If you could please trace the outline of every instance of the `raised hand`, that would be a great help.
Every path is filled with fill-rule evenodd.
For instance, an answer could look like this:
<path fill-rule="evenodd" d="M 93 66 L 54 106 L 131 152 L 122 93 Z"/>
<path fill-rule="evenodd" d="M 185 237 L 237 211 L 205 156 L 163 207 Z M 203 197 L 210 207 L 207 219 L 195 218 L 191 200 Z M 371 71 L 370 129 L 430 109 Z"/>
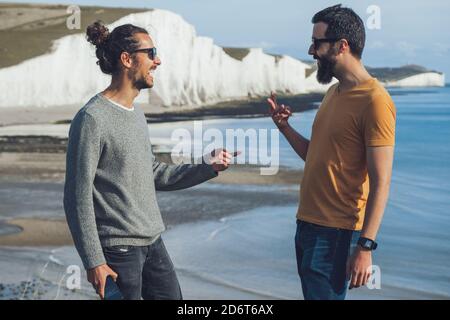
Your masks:
<path fill-rule="evenodd" d="M 272 92 L 270 97 L 267 100 L 269 104 L 270 108 L 269 109 L 269 114 L 271 115 L 272 119 L 279 129 L 282 129 L 288 126 L 288 120 L 289 118 L 292 114 L 291 108 L 288 106 L 283 105 L 285 104 L 279 105 L 278 105 L 276 97 L 276 93 Z"/>

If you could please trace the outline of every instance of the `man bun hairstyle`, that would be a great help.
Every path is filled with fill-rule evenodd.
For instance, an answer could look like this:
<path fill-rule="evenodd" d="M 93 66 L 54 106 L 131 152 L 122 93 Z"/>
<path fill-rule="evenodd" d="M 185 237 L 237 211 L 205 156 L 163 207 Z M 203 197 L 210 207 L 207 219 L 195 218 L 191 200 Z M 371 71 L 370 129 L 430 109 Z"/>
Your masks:
<path fill-rule="evenodd" d="M 96 56 L 98 59 L 97 63 L 103 73 L 111 75 L 118 73 L 120 69 L 119 64 L 120 56 L 122 52 L 127 52 L 131 53 L 139 47 L 139 42 L 134 38 L 134 34 L 141 33 L 149 34 L 144 28 L 135 26 L 131 24 L 127 24 L 116 27 L 112 32 L 100 21 L 96 21 L 88 26 L 86 32 L 87 41 L 96 46 Z"/>
<path fill-rule="evenodd" d="M 328 25 L 325 36 L 328 38 L 346 39 L 349 44 L 350 48 L 352 54 L 359 59 L 361 59 L 365 43 L 365 28 L 362 20 L 352 9 L 343 7 L 340 4 L 323 9 L 315 14 L 312 19 L 312 23 L 317 23 L 322 22 Z"/>

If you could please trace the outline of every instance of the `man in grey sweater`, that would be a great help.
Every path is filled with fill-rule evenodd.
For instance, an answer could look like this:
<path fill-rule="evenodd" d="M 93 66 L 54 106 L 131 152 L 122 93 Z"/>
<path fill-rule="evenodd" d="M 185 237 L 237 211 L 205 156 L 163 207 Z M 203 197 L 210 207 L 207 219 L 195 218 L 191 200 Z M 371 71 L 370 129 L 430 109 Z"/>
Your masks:
<path fill-rule="evenodd" d="M 129 24 L 117 27 L 111 33 L 101 22 L 96 22 L 87 28 L 87 40 L 96 46 L 97 63 L 104 73 L 112 75 L 111 85 L 93 98 L 75 115 L 70 128 L 67 155 L 66 178 L 64 192 L 64 208 L 69 226 L 76 248 L 87 271 L 89 282 L 93 284 L 102 299 L 107 276 L 111 276 L 117 283 L 125 299 L 182 299 L 181 292 L 174 268 L 160 235 L 165 229 L 157 203 L 155 190 L 176 190 L 191 187 L 217 176 L 218 172 L 228 168 L 232 155 L 222 149 L 212 155 L 210 162 L 197 165 L 170 165 L 156 161 L 152 153 L 147 124 L 143 111 L 132 103 L 141 90 L 153 87 L 154 78 L 153 71 L 161 64 L 152 41 L 146 30 Z"/>

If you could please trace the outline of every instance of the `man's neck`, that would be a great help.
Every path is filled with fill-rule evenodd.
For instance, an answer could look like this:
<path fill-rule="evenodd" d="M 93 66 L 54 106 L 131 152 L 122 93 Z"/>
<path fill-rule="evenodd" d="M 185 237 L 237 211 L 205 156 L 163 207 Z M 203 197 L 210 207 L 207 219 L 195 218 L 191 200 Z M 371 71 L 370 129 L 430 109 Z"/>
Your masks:
<path fill-rule="evenodd" d="M 132 109 L 133 107 L 133 102 L 139 93 L 139 90 L 133 87 L 129 81 L 122 81 L 118 79 L 113 78 L 113 79 L 109 87 L 105 89 L 102 93 L 105 97 L 125 107 Z"/>
<path fill-rule="evenodd" d="M 338 89 L 341 92 L 349 90 L 354 87 L 371 79 L 372 77 L 367 71 L 363 65 L 360 61 L 346 66 L 342 66 L 340 70 L 337 70 L 335 77 L 339 80 L 339 84 Z"/>

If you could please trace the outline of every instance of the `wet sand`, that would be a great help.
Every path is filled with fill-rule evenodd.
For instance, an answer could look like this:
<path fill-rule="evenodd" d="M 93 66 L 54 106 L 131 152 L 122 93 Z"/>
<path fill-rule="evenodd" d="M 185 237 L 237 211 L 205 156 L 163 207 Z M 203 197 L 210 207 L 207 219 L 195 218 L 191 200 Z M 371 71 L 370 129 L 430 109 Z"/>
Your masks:
<path fill-rule="evenodd" d="M 68 226 L 65 219 L 54 219 L 52 220 L 48 219 L 30 218 L 28 219 L 14 219 L 6 221 L 8 225 L 14 226 L 20 230 L 21 232 L 0 236 L 0 246 L 53 246 L 74 245 L 68 229 Z"/>

